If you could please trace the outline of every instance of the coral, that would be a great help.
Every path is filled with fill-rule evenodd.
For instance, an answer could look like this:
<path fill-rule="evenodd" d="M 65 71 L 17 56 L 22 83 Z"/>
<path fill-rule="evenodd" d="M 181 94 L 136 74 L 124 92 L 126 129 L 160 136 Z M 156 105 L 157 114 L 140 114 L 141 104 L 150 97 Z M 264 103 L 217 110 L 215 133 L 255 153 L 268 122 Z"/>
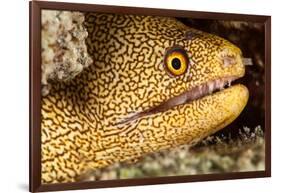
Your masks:
<path fill-rule="evenodd" d="M 166 176 L 185 175 L 202 174 L 215 173 L 234 172 L 265 170 L 265 150 L 263 132 L 260 126 L 258 126 L 254 129 L 250 129 L 245 127 L 239 131 L 238 137 L 234 138 L 231 136 L 210 136 L 193 146 L 185 145 L 172 149 L 150 154 L 146 156 L 141 160 L 135 164 L 129 163 L 117 163 L 111 166 L 99 170 L 91 171 L 86 174 L 80 180 L 86 181 L 91 180 L 100 180 L 121 179 Z"/>
<path fill-rule="evenodd" d="M 42 94 L 46 95 L 49 93 L 51 86 L 50 82 L 55 81 L 66 81 L 74 78 L 78 74 L 86 67 L 90 65 L 92 61 L 91 57 L 88 55 L 85 40 L 88 35 L 86 29 L 83 25 L 84 19 L 84 14 L 79 12 L 61 11 L 47 10 L 43 10 L 41 19 L 42 25 L 42 32 L 41 30 L 42 39 L 41 44 L 42 48 L 41 52 L 42 56 L 42 75 L 41 82 L 43 86 L 42 89 Z"/>

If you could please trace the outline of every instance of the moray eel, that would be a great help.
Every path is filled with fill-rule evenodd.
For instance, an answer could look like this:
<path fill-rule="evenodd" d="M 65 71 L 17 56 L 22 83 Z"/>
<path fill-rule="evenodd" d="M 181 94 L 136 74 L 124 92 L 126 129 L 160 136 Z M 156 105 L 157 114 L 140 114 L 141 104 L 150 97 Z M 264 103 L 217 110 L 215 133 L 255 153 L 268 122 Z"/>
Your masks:
<path fill-rule="evenodd" d="M 49 95 L 42 97 L 42 108 L 41 139 L 42 183 L 51 183 L 74 182 L 87 171 L 105 167 L 117 162 L 136 160 L 145 154 L 181 145 L 194 143 L 223 128 L 237 118 L 245 106 L 249 95 L 246 87 L 240 84 L 235 85 L 225 88 L 226 84 L 244 76 L 245 70 L 240 49 L 224 39 L 186 26 L 174 18 L 164 17 L 104 14 L 86 13 L 85 23 L 88 33 L 87 45 L 89 54 L 93 57 L 93 64 L 72 80 L 66 83 L 54 83 Z"/>

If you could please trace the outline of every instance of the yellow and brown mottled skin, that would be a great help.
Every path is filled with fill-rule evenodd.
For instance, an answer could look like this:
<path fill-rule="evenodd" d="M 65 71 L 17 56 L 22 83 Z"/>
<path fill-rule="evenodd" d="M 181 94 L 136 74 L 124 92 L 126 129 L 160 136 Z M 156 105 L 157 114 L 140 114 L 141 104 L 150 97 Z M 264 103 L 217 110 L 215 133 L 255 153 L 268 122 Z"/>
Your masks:
<path fill-rule="evenodd" d="M 87 43 L 89 52 L 95 62 L 75 78 L 67 83 L 54 84 L 50 94 L 42 98 L 42 183 L 74 182 L 83 174 L 90 170 L 107 166 L 116 162 L 134 160 L 148 153 L 197 141 L 228 125 L 240 114 L 248 100 L 248 89 L 242 85 L 237 85 L 184 104 L 178 105 L 160 112 L 147 115 L 122 123 L 127 118 L 137 113 L 145 111 L 187 91 L 211 81 L 227 77 L 243 77 L 245 69 L 241 61 L 241 51 L 229 42 L 216 36 L 198 31 L 188 27 L 173 18 L 125 15 L 97 14 L 87 13 L 85 24 L 89 33 Z M 187 53 L 189 60 L 188 70 L 183 75 L 174 77 L 165 70 L 163 61 L 166 50 L 174 46 L 181 46 Z M 234 59 L 229 63 L 225 62 L 225 58 Z"/>

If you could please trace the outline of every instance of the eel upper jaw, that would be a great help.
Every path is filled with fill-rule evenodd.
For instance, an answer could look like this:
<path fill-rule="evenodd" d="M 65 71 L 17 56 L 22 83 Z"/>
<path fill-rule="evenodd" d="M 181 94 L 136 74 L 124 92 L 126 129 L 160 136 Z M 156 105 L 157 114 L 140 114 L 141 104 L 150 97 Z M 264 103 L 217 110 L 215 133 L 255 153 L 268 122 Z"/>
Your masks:
<path fill-rule="evenodd" d="M 195 87 L 187 91 L 186 91 L 179 95 L 169 99 L 163 102 L 156 106 L 140 112 L 138 112 L 122 120 L 115 125 L 124 124 L 130 122 L 143 117 L 146 116 L 166 111 L 176 106 L 192 102 L 193 101 L 199 99 L 203 97 L 211 94 L 217 91 L 223 90 L 227 86 L 231 86 L 231 82 L 232 82 L 239 78 L 241 78 L 237 76 L 227 76 L 229 77 L 225 77 L 214 80 L 209 81 L 205 83 Z"/>

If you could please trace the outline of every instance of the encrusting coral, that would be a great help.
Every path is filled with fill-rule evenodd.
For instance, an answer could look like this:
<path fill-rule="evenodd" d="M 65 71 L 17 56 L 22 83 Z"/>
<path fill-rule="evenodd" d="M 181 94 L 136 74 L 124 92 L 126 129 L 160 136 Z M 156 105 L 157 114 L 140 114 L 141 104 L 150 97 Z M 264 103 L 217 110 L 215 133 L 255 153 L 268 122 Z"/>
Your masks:
<path fill-rule="evenodd" d="M 87 29 L 83 26 L 84 18 L 84 14 L 80 12 L 59 11 L 49 10 L 42 10 L 42 29 L 41 33 L 42 37 L 42 40 L 41 44 L 42 48 L 41 52 L 42 56 L 42 73 L 41 82 L 43 86 L 42 89 L 42 95 L 47 95 L 51 88 L 50 81 L 66 81 L 71 79 L 81 72 L 84 68 L 88 66 L 93 62 L 90 56 L 88 55 L 86 46 L 85 41 L 88 35 Z"/>
<path fill-rule="evenodd" d="M 165 176 L 186 175 L 216 173 L 233 172 L 256 171 L 260 171 L 265 169 L 265 146 L 264 135 L 262 127 L 258 126 L 252 130 L 247 127 L 239 130 L 239 135 L 234 138 L 230 135 L 226 136 L 210 136 L 193 146 L 187 145 L 183 145 L 170 150 L 166 150 L 150 154 L 144 157 L 140 161 L 133 164 L 125 163 L 117 163 L 109 167 L 89 172 L 81 178 L 82 181 L 95 180 L 101 180 L 124 179 L 132 178 L 155 177 Z"/>

